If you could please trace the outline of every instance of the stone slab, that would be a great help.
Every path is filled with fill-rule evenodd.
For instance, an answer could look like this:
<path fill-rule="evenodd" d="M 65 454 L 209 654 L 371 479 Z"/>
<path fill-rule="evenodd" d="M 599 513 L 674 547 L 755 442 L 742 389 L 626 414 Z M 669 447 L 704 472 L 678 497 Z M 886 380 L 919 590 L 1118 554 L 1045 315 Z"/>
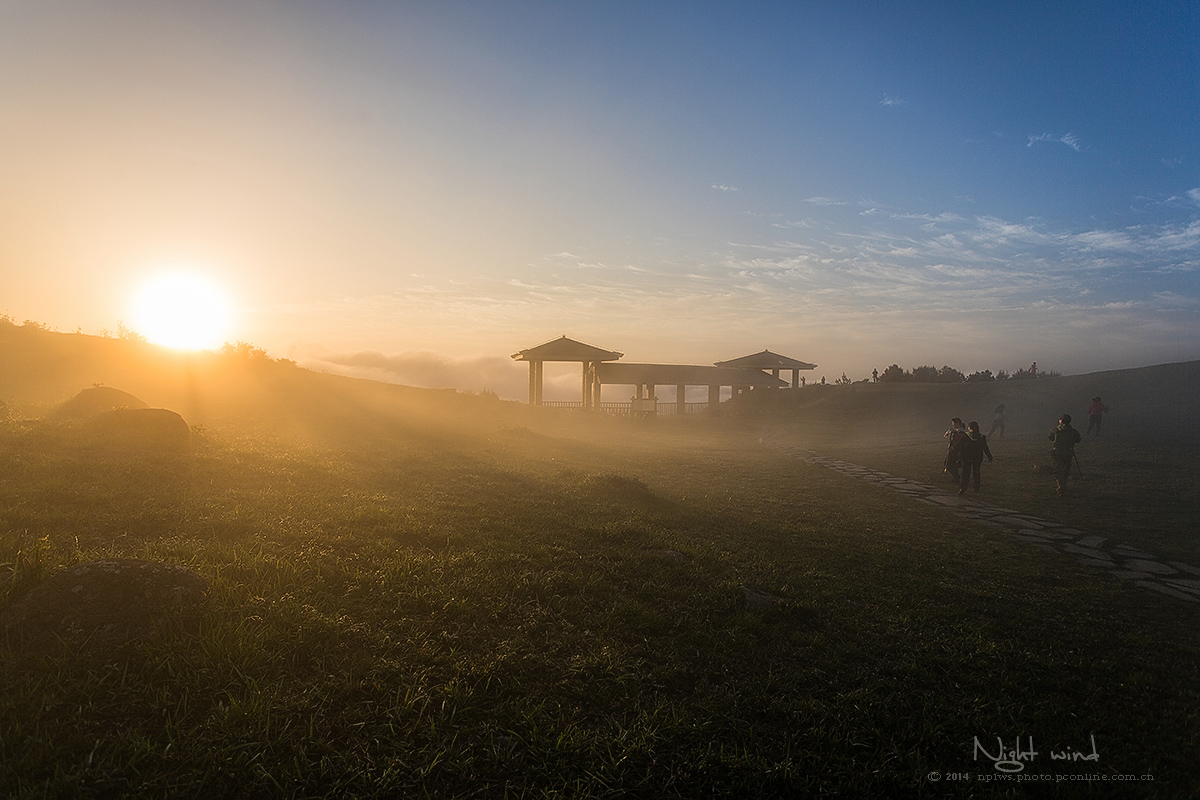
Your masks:
<path fill-rule="evenodd" d="M 1127 569 L 1140 571 L 1160 575 L 1176 573 L 1172 567 L 1157 561 L 1146 559 L 1131 559 L 1124 562 L 1123 566 Z"/>
<path fill-rule="evenodd" d="M 1175 598 L 1193 602 L 1197 602 L 1197 598 L 1180 591 L 1153 581 L 1138 581 L 1137 585 Z"/>
<path fill-rule="evenodd" d="M 1162 578 L 1161 580 L 1165 583 L 1181 589 L 1200 591 L 1200 580 L 1187 579 L 1183 578 Z"/>
<path fill-rule="evenodd" d="M 1121 545 L 1117 545 L 1112 548 L 1113 552 L 1124 557 L 1135 558 L 1154 559 L 1153 555 L 1144 551 Z"/>
<path fill-rule="evenodd" d="M 1082 547 L 1076 544 L 1066 543 L 1059 545 L 1064 551 L 1081 555 L 1088 557 L 1111 561 L 1111 557 L 1102 551 L 1086 547 Z"/>
<path fill-rule="evenodd" d="M 1122 569 L 1116 569 L 1107 573 L 1118 578 L 1142 581 L 1147 580 L 1152 580 L 1155 576 L 1149 573 L 1134 570 Z"/>
<path fill-rule="evenodd" d="M 1030 537 L 1034 537 L 1038 539 L 1053 542 L 1063 542 L 1069 538 L 1052 531 L 1042 530 L 1035 530 L 1026 528 L 1016 532 L 1020 535 Z"/>
<path fill-rule="evenodd" d="M 960 506 L 969 503 L 966 499 L 953 495 L 935 495 L 928 498 L 933 502 L 941 505 L 952 506 Z"/>
<path fill-rule="evenodd" d="M 1010 516 L 996 518 L 997 521 L 1008 524 L 1014 527 L 1023 528 L 1030 528 L 1041 529 L 1040 525 L 1030 523 L 1029 521 L 1019 517 Z"/>

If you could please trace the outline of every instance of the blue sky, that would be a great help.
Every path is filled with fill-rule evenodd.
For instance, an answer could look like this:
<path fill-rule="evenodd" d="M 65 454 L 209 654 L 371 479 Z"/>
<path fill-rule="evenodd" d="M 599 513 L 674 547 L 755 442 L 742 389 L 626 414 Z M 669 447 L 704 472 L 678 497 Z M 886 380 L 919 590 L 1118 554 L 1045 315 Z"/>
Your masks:
<path fill-rule="evenodd" d="M 413 383 L 522 394 L 523 376 L 507 354 L 563 334 L 625 352 L 628 360 L 708 363 L 767 348 L 819 364 L 816 375 L 860 377 L 893 363 L 1011 371 L 1030 362 L 1068 373 L 1200 358 L 1200 3 L 1122 4 L 653 3 L 53 2 L 0 4 L 0 312 L 69 330 L 115 328 L 139 280 L 176 264 L 204 272 L 227 288 L 237 308 L 234 337 L 316 366 Z"/>

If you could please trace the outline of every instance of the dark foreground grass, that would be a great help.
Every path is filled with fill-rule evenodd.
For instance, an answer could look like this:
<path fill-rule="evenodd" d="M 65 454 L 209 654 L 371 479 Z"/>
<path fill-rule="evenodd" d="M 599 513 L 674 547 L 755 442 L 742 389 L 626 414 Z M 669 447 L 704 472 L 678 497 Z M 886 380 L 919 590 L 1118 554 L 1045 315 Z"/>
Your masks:
<path fill-rule="evenodd" d="M 1085 568 L 940 512 L 761 448 L 751 427 L 610 425 L 588 431 L 531 417 L 526 427 L 496 429 L 485 437 L 416 436 L 384 428 L 336 450 L 208 434 L 185 457 L 109 451 L 37 423 L 11 424 L 0 433 L 0 559 L 14 568 L 0 590 L 0 607 L 63 565 L 108 555 L 170 560 L 193 568 L 212 582 L 211 604 L 153 640 L 112 652 L 0 650 L 0 794 L 7 796 L 320 797 L 953 796 L 1128 796 L 1131 787 L 1118 776 L 1154 776 L 1134 789 L 1149 796 L 1194 796 L 1200 783 L 1200 641 L 1197 608 L 1102 579 Z M 1015 782 L 978 754 L 975 739 L 995 754 L 997 739 L 1039 751 Z M 747 605 L 745 586 L 783 599 L 773 607 Z M 1091 753 L 1094 737 L 1099 761 L 1054 760 L 1050 751 Z"/>

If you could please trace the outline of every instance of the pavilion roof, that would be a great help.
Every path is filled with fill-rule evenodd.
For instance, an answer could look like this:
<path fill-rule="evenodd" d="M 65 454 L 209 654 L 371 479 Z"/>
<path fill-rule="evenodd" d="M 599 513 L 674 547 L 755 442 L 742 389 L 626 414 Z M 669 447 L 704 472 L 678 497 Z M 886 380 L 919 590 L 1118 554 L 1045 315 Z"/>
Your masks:
<path fill-rule="evenodd" d="M 685 385 L 700 386 L 705 385 L 783 387 L 789 386 L 786 382 L 756 370 L 723 368 L 718 366 L 629 363 L 606 363 L 598 366 L 597 375 L 601 384 L 630 384 Z"/>
<path fill-rule="evenodd" d="M 717 367 L 740 369 L 780 369 L 803 370 L 815 369 L 817 365 L 780 355 L 767 350 L 727 361 L 715 362 Z"/>
<path fill-rule="evenodd" d="M 596 361 L 614 361 L 623 357 L 623 353 L 607 350 L 571 339 L 565 336 L 554 339 L 530 348 L 524 349 L 512 355 L 513 360 L 524 361 L 560 361 L 573 362 Z"/>

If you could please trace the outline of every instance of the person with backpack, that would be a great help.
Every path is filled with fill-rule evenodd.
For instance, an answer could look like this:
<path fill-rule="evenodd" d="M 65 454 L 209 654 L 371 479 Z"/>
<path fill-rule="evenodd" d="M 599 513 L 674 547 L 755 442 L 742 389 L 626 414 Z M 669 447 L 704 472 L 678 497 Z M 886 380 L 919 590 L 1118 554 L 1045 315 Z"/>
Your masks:
<path fill-rule="evenodd" d="M 1053 443 L 1050 454 L 1056 477 L 1056 489 L 1058 496 L 1064 494 L 1074 457 L 1074 448 L 1082 439 L 1080 433 L 1071 426 L 1072 417 L 1068 414 L 1064 413 L 1060 418 L 1058 426 L 1050 432 L 1049 438 Z"/>
<path fill-rule="evenodd" d="M 972 421 L 968 425 L 961 442 L 962 472 L 958 494 L 964 495 L 973 474 L 973 488 L 976 493 L 980 490 L 981 467 L 985 455 L 990 464 L 994 459 L 987 443 L 987 437 L 981 433 L 978 422 Z"/>
<path fill-rule="evenodd" d="M 951 419 L 951 426 L 944 434 L 944 438 L 948 440 L 948 447 L 946 456 L 944 460 L 944 472 L 949 475 L 951 480 L 957 484 L 960 480 L 959 467 L 961 463 L 961 446 L 966 430 L 961 419 L 957 417 Z"/>

